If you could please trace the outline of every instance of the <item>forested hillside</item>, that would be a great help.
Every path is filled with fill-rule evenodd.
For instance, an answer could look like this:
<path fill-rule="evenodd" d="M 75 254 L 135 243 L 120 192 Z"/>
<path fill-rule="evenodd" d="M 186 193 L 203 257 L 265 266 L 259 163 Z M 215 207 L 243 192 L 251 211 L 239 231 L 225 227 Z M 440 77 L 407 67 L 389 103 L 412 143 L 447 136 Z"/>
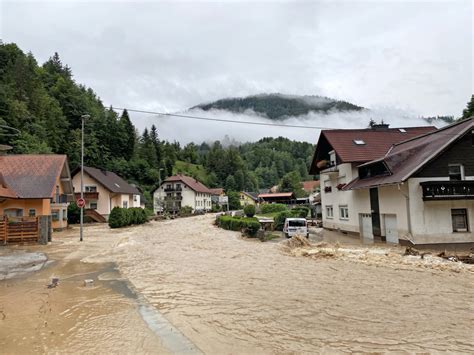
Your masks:
<path fill-rule="evenodd" d="M 93 90 L 75 82 L 71 68 L 61 62 L 59 55 L 55 53 L 46 63 L 39 65 L 31 53 L 25 54 L 14 44 L 0 44 L 0 123 L 21 130 L 20 136 L 6 136 L 7 131 L 0 129 L 0 144 L 10 144 L 13 148 L 12 153 L 59 153 L 68 155 L 71 168 L 78 166 L 80 161 L 81 115 L 90 114 L 85 126 L 85 164 L 114 171 L 142 188 L 150 201 L 149 194 L 162 178 L 177 172 L 186 173 L 201 179 L 211 187 L 224 187 L 230 190 L 247 190 L 251 191 L 276 185 L 285 174 L 296 171 L 301 179 L 308 179 L 308 165 L 314 149 L 311 144 L 291 141 L 285 138 L 266 138 L 257 142 L 224 148 L 219 141 L 199 144 L 191 143 L 183 147 L 178 143 L 159 140 L 159 129 L 154 126 L 141 132 L 137 132 L 126 110 L 119 113 L 105 107 Z"/>
<path fill-rule="evenodd" d="M 359 111 L 365 108 L 344 101 L 340 101 L 325 97 L 317 96 L 303 96 L 275 94 L 262 94 L 260 95 L 250 96 L 242 98 L 229 98 L 223 99 L 210 103 L 198 105 L 192 108 L 199 108 L 203 110 L 219 109 L 239 113 L 245 112 L 247 110 L 252 110 L 258 114 L 273 119 L 283 119 L 287 117 L 304 115 L 310 112 L 323 113 L 327 113 L 332 110 L 339 111 Z"/>

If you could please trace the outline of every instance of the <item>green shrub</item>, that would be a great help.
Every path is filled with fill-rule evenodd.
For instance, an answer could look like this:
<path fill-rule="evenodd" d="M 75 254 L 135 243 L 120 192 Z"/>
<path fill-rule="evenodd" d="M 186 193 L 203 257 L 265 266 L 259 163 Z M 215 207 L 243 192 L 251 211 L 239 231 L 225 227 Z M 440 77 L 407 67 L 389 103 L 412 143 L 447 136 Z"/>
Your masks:
<path fill-rule="evenodd" d="M 301 218 L 305 218 L 307 217 L 310 210 L 308 207 L 300 206 L 302 207 L 297 207 L 291 210 L 291 211 L 295 217 Z"/>
<path fill-rule="evenodd" d="M 261 205 L 260 210 L 261 208 L 261 213 L 264 214 L 280 212 L 285 211 L 287 210 L 287 206 L 284 204 L 275 203 L 271 204 L 265 204 Z"/>
<path fill-rule="evenodd" d="M 217 223 L 219 227 L 228 230 L 238 231 L 242 231 L 246 234 L 252 237 L 255 236 L 260 228 L 260 224 L 256 218 L 234 217 L 224 215 L 219 217 Z"/>
<path fill-rule="evenodd" d="M 68 223 L 71 224 L 75 224 L 80 222 L 80 209 L 76 204 L 75 202 L 69 204 L 67 213 L 68 219 Z"/>
<path fill-rule="evenodd" d="M 255 206 L 251 204 L 244 207 L 244 212 L 246 216 L 250 218 L 253 217 L 254 217 L 255 213 L 256 213 Z"/>
<path fill-rule="evenodd" d="M 193 211 L 192 207 L 190 206 L 182 206 L 179 213 L 180 216 L 188 216 L 192 215 Z"/>
<path fill-rule="evenodd" d="M 143 209 L 138 207 L 132 208 L 126 208 L 114 207 L 111 212 L 109 216 L 109 221 L 108 221 L 110 228 L 118 228 L 134 224 L 136 225 L 146 223 L 148 219 L 147 212 Z"/>
<path fill-rule="evenodd" d="M 123 209 L 119 207 L 114 207 L 111 212 L 109 216 L 109 220 L 108 221 L 110 228 L 119 228 L 125 226 L 127 222 L 127 219 L 125 215 L 124 209 Z"/>

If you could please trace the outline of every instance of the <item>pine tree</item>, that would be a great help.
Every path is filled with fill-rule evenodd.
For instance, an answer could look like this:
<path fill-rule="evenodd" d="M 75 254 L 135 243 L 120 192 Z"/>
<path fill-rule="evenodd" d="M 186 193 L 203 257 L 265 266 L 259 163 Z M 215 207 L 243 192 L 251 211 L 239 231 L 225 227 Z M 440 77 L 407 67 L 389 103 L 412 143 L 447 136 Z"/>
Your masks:
<path fill-rule="evenodd" d="M 466 109 L 463 110 L 463 112 L 462 119 L 466 119 L 472 116 L 474 116 L 474 95 L 472 95 L 470 100 L 467 105 Z"/>
<path fill-rule="evenodd" d="M 160 162 L 162 161 L 162 154 L 161 145 L 159 139 L 158 132 L 156 126 L 153 124 L 151 127 L 150 134 L 150 138 L 152 142 L 155 152 L 157 161 Z"/>
<path fill-rule="evenodd" d="M 129 160 L 133 157 L 135 145 L 136 136 L 135 135 L 135 129 L 131 121 L 127 110 L 125 109 L 122 113 L 119 121 L 119 125 L 120 131 L 122 138 L 121 147 L 122 145 L 122 155 L 124 159 Z"/>

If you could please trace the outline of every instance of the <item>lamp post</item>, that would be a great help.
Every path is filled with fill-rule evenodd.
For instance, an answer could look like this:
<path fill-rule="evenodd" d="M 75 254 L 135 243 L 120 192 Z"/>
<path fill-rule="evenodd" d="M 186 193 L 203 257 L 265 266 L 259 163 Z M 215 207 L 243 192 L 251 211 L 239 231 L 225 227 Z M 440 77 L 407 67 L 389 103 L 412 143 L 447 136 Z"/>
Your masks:
<path fill-rule="evenodd" d="M 81 177 L 80 182 L 81 186 L 80 191 L 81 195 L 81 199 L 82 201 L 84 197 L 83 195 L 84 191 L 83 186 L 83 182 L 84 160 L 84 123 L 85 119 L 89 119 L 90 115 L 86 114 L 81 116 Z M 82 243 L 83 239 L 83 224 L 84 206 L 80 208 L 80 240 Z"/>

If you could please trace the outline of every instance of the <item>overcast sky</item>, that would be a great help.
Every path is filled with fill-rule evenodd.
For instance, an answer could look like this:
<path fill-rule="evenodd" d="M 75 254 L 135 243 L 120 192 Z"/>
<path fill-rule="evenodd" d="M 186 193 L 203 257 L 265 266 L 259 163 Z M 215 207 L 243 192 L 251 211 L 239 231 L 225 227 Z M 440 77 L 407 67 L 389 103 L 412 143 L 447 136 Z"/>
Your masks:
<path fill-rule="evenodd" d="M 211 2 L 111 1 L 1 1 L 0 31 L 3 42 L 15 42 L 25 51 L 31 51 L 41 64 L 57 50 L 63 62 L 70 66 L 77 81 L 93 88 L 107 105 L 171 112 L 184 110 L 196 104 L 230 96 L 242 96 L 267 92 L 308 95 L 324 95 L 374 109 L 382 116 L 386 112 L 397 123 L 418 124 L 417 115 L 460 115 L 473 90 L 473 5 L 471 0 L 437 1 L 334 1 L 264 2 L 232 1 Z M 227 134 L 240 139 L 256 139 L 269 133 L 314 141 L 314 132 L 255 129 L 237 132 L 238 127 L 189 121 L 169 127 L 171 120 L 161 121 L 161 132 L 165 138 L 183 141 L 209 139 Z M 307 116 L 306 121 L 319 124 L 331 122 L 335 126 L 353 126 L 360 123 L 355 119 L 343 120 L 337 115 L 331 119 Z M 134 122 L 141 128 L 156 119 L 133 115 Z"/>

